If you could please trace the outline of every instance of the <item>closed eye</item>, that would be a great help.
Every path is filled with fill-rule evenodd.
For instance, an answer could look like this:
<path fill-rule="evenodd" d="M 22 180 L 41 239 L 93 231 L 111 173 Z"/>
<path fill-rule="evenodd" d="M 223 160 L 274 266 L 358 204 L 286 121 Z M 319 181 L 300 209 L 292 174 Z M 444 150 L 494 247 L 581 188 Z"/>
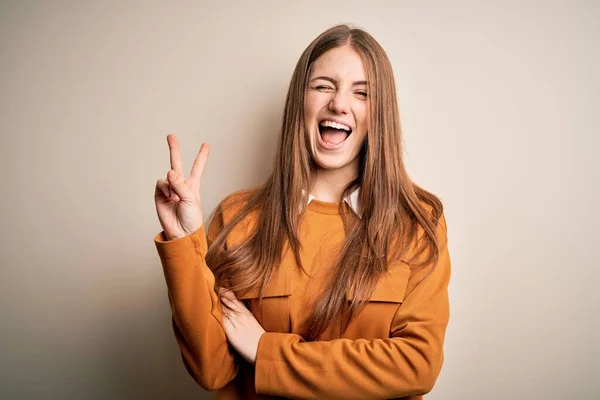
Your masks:
<path fill-rule="evenodd" d="M 323 85 L 319 85 L 314 88 L 321 91 L 326 91 L 333 90 L 333 88 L 329 86 Z"/>

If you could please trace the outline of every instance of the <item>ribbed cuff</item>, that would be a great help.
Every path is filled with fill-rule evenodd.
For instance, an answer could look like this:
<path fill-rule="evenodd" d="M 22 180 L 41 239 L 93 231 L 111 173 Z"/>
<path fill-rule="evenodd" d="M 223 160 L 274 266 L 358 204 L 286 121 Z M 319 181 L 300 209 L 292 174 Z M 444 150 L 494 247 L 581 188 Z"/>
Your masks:
<path fill-rule="evenodd" d="M 158 234 L 153 238 L 158 252 L 162 260 L 167 260 L 181 257 L 181 255 L 187 254 L 191 251 L 193 251 L 199 255 L 204 256 L 207 252 L 208 248 L 204 224 L 200 228 L 191 234 L 183 237 L 171 240 L 167 240 L 163 231 Z"/>

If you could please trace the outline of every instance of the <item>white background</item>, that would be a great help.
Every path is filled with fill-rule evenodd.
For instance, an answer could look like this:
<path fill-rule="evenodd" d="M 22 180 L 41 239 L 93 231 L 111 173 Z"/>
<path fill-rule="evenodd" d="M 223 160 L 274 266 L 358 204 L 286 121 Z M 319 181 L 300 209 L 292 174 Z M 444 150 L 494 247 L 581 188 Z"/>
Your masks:
<path fill-rule="evenodd" d="M 600 165 L 596 157 L 599 138 L 600 4 L 593 1 L 407 1 L 270 1 L 162 1 L 13 1 L 0 3 L 0 246 L 0 398 L 124 399 L 208 398 L 186 373 L 172 333 L 164 278 L 152 239 L 160 230 L 153 204 L 154 185 L 169 169 L 166 135 L 171 131 L 179 136 L 187 171 L 202 141 L 213 144 L 202 190 L 206 216 L 228 192 L 262 183 L 270 169 L 287 89 L 296 60 L 314 37 L 336 23 L 351 22 L 369 31 L 385 48 L 395 70 L 409 171 L 416 182 L 441 197 L 445 205 L 452 262 L 451 307 L 443 371 L 428 399 L 600 399 L 597 381 L 600 369 L 598 219 Z"/>

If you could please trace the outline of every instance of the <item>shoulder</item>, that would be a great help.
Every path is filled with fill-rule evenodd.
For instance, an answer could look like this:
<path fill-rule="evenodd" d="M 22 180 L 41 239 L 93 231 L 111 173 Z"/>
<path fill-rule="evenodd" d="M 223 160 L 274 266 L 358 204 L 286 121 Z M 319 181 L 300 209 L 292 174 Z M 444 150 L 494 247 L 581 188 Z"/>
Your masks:
<path fill-rule="evenodd" d="M 441 201 L 436 198 L 434 202 L 421 199 L 419 201 L 419 205 L 424 214 L 424 216 L 430 223 L 430 229 L 434 230 L 430 232 L 435 234 L 437 240 L 440 245 L 444 244 L 447 240 L 447 225 L 445 215 L 444 207 Z M 417 226 L 417 242 L 421 241 L 426 234 L 424 225 L 420 224 L 420 222 Z"/>
<path fill-rule="evenodd" d="M 229 225 L 231 222 L 235 226 L 234 231 L 238 233 L 245 232 L 254 227 L 258 218 L 258 210 L 254 206 L 252 210 L 247 207 L 251 203 L 256 203 L 256 196 L 260 191 L 260 186 L 236 191 L 228 195 L 220 201 L 213 213 L 213 221 L 218 221 L 218 225 L 222 227 Z"/>
<path fill-rule="evenodd" d="M 425 212 L 429 220 L 439 229 L 446 230 L 446 222 L 443 203 L 440 202 L 432 204 L 423 200 L 420 200 L 419 203 L 421 207 Z"/>
<path fill-rule="evenodd" d="M 223 219 L 227 221 L 233 218 L 245 209 L 248 204 L 258 192 L 259 188 L 248 188 L 233 192 L 228 195 L 220 201 L 217 207 L 218 211 L 223 214 Z"/>
<path fill-rule="evenodd" d="M 424 218 L 431 222 L 434 226 L 438 226 L 443 225 L 445 230 L 444 205 L 440 198 L 428 192 L 424 192 L 427 194 L 419 193 L 417 195 L 417 206 L 418 210 L 413 210 L 414 214 L 418 213 Z"/>
<path fill-rule="evenodd" d="M 246 207 L 253 198 L 258 192 L 259 188 L 250 188 L 241 190 L 231 193 L 221 200 L 208 219 L 209 232 L 208 237 L 211 242 L 217 237 L 219 233 L 229 225 L 233 223 L 228 235 L 229 240 L 237 241 L 242 239 L 247 235 L 248 229 L 254 226 L 256 222 L 256 213 L 252 211 L 245 212 Z M 241 212 L 243 214 L 240 219 L 236 218 Z"/>

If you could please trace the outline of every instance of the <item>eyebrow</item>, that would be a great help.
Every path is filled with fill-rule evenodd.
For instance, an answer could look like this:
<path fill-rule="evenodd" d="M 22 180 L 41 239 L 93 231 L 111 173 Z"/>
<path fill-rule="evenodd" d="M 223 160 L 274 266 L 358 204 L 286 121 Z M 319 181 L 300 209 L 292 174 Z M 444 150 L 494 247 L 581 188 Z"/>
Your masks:
<path fill-rule="evenodd" d="M 338 82 L 334 79 L 330 77 L 324 76 L 319 76 L 310 80 L 310 82 L 314 81 L 315 80 L 325 80 L 337 85 Z M 361 80 L 363 81 L 357 81 L 353 82 L 353 86 L 362 85 L 366 85 L 369 83 L 365 80 Z"/>

